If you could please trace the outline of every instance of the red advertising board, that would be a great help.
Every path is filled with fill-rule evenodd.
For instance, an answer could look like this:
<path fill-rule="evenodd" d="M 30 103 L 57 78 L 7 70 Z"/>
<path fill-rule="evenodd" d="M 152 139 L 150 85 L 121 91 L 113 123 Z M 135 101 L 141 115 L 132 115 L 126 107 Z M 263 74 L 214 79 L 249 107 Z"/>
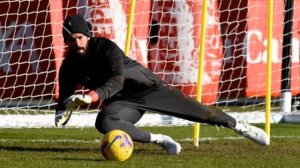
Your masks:
<path fill-rule="evenodd" d="M 247 84 L 246 95 L 251 96 L 255 95 L 264 96 L 266 88 L 266 73 L 267 51 L 267 33 L 268 29 L 267 20 L 268 17 L 267 12 L 262 13 L 258 11 L 268 11 L 268 0 L 248 0 L 248 17 L 253 19 L 248 19 L 247 44 Z M 272 96 L 279 96 L 281 91 L 282 52 L 283 44 L 284 12 L 284 1 L 274 1 L 273 31 L 272 60 Z M 298 10 L 300 5 L 300 1 L 296 0 L 294 3 L 293 27 L 292 32 L 293 37 L 292 40 L 292 48 L 291 59 L 292 63 L 291 72 L 291 90 L 293 95 L 300 93 L 300 70 L 299 53 L 300 41 L 299 28 L 298 26 L 300 22 L 300 10 Z"/>
<path fill-rule="evenodd" d="M 63 44 L 61 34 L 61 25 L 65 17 L 77 13 L 82 14 L 94 25 L 93 29 L 96 36 L 102 36 L 112 39 L 124 50 L 127 30 L 127 19 L 129 14 L 130 0 L 103 1 L 87 0 L 74 1 L 5 1 L 0 3 L 0 32 L 1 42 L 0 91 L 1 99 L 20 97 L 52 97 L 55 87 L 58 70 L 62 60 Z M 205 69 L 203 83 L 203 93 L 202 102 L 208 104 L 216 102 L 218 97 L 264 96 L 266 84 L 267 28 L 267 17 L 268 0 L 257 0 L 217 1 L 209 1 L 205 49 Z M 202 1 L 177 1 L 173 0 L 167 1 L 137 1 L 136 4 L 130 56 L 148 67 L 168 82 L 182 89 L 185 94 L 195 96 L 197 83 L 202 9 Z M 274 15 L 272 63 L 272 96 L 280 96 L 281 70 L 284 5 L 284 1 L 274 1 Z M 300 93 L 300 57 L 300 19 L 299 0 L 294 0 L 292 59 L 292 76 L 291 85 L 293 95 Z M 152 33 L 155 28 L 157 33 L 152 34 L 148 43 L 150 24 Z"/>
<path fill-rule="evenodd" d="M 89 21 L 93 24 L 94 35 L 108 38 L 112 40 L 117 43 L 120 48 L 124 50 L 126 41 L 127 27 L 130 5 L 130 0 L 99 1 L 91 0 L 81 0 L 79 4 L 77 1 L 63 1 L 63 7 L 66 9 L 64 13 L 64 17 L 78 13 L 82 15 Z M 134 21 L 133 30 L 131 36 L 131 47 L 129 56 L 134 59 L 147 66 L 147 43 L 149 27 L 150 9 L 151 1 L 137 1 L 134 13 Z"/>
<path fill-rule="evenodd" d="M 154 1 L 153 4 L 151 24 L 152 24 L 151 31 L 152 36 L 150 40 L 149 51 L 149 68 L 154 72 L 159 75 L 167 82 L 179 88 L 187 95 L 196 96 L 197 92 L 198 75 L 199 52 L 201 24 L 201 17 L 202 1 L 188 1 Z M 220 71 L 222 63 L 222 45 L 219 28 L 217 8 L 217 1 L 210 1 L 208 12 L 208 20 L 205 49 L 205 68 L 203 80 L 203 91 L 202 102 L 208 104 L 216 102 L 220 75 Z"/>
<path fill-rule="evenodd" d="M 0 9 L 0 27 L 1 59 L 0 74 L 0 97 L 2 101 L 8 98 L 22 97 L 23 99 L 35 97 L 40 98 L 51 97 L 54 89 L 55 73 L 54 54 L 51 52 L 52 38 L 49 13 L 47 12 L 49 5 L 47 2 L 33 1 L 7 1 L 5 2 L 1 2 Z"/>
<path fill-rule="evenodd" d="M 268 0 L 247 0 L 249 1 L 240 0 L 236 1 L 220 1 L 219 3 L 221 28 L 224 48 L 224 59 L 220 87 L 219 89 L 220 97 L 231 98 L 258 96 L 264 97 L 266 93 L 266 77 L 267 47 L 268 19 Z M 273 29 L 272 48 L 272 88 L 272 96 L 279 96 L 281 91 L 282 53 L 282 48 L 284 20 L 284 1 L 274 1 Z M 300 0 L 295 0 L 294 2 L 292 50 L 291 85 L 292 94 L 294 95 L 300 92 L 300 73 L 299 58 L 300 38 L 299 34 L 300 26 L 300 12 L 299 8 L 300 4 Z"/>

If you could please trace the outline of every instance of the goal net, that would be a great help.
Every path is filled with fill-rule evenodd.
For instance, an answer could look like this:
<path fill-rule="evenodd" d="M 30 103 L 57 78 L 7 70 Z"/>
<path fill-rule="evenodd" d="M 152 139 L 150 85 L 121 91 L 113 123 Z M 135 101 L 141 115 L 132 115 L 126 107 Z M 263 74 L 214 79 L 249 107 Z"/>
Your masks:
<path fill-rule="evenodd" d="M 202 1 L 188 0 L 150 0 L 148 1 L 136 1 L 130 52 L 129 56 L 150 69 L 168 83 L 182 90 L 184 94 L 194 97 L 197 95 L 198 73 L 200 42 L 205 39 L 204 66 L 202 84 L 203 91 L 202 98 L 202 103 L 212 106 L 216 106 L 236 117 L 247 116 L 246 121 L 264 122 L 266 83 L 267 32 L 268 0 L 240 0 L 232 1 L 210 0 L 207 11 L 208 16 L 207 23 L 206 38 L 201 40 L 202 9 Z M 0 40 L 1 44 L 0 73 L 0 114 L 1 122 L 0 127 L 27 126 L 54 126 L 54 112 L 58 96 L 58 71 L 63 60 L 66 48 L 62 38 L 62 23 L 67 16 L 79 13 L 92 23 L 94 35 L 106 37 L 114 41 L 123 49 L 125 48 L 128 17 L 130 13 L 130 0 L 116 0 L 112 1 L 102 0 L 2 0 L 0 4 Z M 284 19 L 284 1 L 274 1 L 274 15 L 272 62 L 272 112 L 280 112 L 279 104 L 281 91 L 282 58 Z M 300 0 L 294 0 L 294 9 L 291 46 L 291 66 L 285 68 L 291 69 L 291 96 L 297 96 L 300 92 L 299 68 L 300 28 Z M 89 106 L 85 108 L 77 108 L 79 118 L 91 113 L 87 122 L 93 127 L 97 107 Z M 179 123 L 190 124 L 188 122 L 169 117 L 166 123 L 181 124 Z M 158 122 L 168 117 L 158 116 Z M 282 118 L 273 118 L 273 122 L 277 122 Z M 145 120 L 145 125 L 150 124 Z M 70 122 L 76 122 L 76 118 Z"/>

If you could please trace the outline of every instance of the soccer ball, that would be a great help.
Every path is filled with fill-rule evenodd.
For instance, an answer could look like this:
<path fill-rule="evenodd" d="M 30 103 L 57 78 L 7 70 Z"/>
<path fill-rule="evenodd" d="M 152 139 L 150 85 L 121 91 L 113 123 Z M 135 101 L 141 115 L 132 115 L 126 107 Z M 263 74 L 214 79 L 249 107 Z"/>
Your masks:
<path fill-rule="evenodd" d="M 104 136 L 101 141 L 100 147 L 102 155 L 108 160 L 124 161 L 128 159 L 131 155 L 133 150 L 133 143 L 131 138 L 128 134 L 123 131 L 119 130 L 112 130 L 107 133 Z"/>

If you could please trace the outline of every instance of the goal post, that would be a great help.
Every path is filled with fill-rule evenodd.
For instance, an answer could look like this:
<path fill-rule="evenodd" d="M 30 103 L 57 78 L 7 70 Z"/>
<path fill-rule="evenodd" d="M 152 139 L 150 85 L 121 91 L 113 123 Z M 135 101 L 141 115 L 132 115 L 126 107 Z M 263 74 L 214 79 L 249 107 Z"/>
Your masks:
<path fill-rule="evenodd" d="M 285 1 L 284 14 L 284 20 L 283 39 L 282 60 L 282 75 L 281 80 L 282 78 L 281 87 L 281 93 L 280 110 L 283 112 L 290 112 L 291 110 L 292 103 L 291 84 L 291 69 L 288 67 L 291 67 L 291 58 L 292 40 L 293 34 L 292 36 L 293 20 L 293 8 L 294 0 L 287 0 Z"/>
<path fill-rule="evenodd" d="M 127 55 L 143 64 L 168 83 L 181 90 L 186 95 L 197 99 L 197 90 L 202 89 L 200 99 L 203 104 L 220 108 L 229 114 L 241 120 L 252 123 L 279 123 L 288 112 L 280 113 L 282 60 L 284 19 L 285 3 L 281 1 L 273 1 L 273 18 L 269 19 L 268 0 L 240 0 L 232 1 L 212 0 L 208 1 L 196 0 L 161 0 L 135 1 L 135 8 L 132 18 L 132 27 L 130 28 L 129 20 L 131 0 L 116 0 L 112 1 L 98 0 L 48 0 L 34 1 L 2 0 L 0 4 L 0 56 L 0 118 L 8 123 L 12 123 L 7 117 L 31 118 L 40 115 L 44 117 L 51 117 L 49 126 L 54 126 L 53 116 L 58 94 L 58 70 L 64 58 L 65 47 L 60 27 L 67 16 L 78 13 L 85 17 L 93 26 L 93 35 L 106 37 L 114 41 L 125 51 L 127 31 L 131 29 L 130 34 L 131 39 L 127 42 Z M 291 45 L 291 60 L 290 73 L 291 77 L 290 86 L 291 96 L 300 95 L 300 69 L 299 65 L 300 27 L 300 0 L 294 0 L 294 8 Z M 168 124 L 179 125 L 183 124 L 194 125 L 175 118 L 158 115 L 153 120 L 161 123 L 155 125 Z M 80 108 L 73 114 L 78 115 L 88 114 L 95 115 L 95 107 L 90 106 Z M 207 26 L 203 28 L 203 10 L 204 2 L 207 2 Z M 273 32 L 271 37 L 268 33 L 268 24 L 273 21 Z M 37 120 L 33 119 L 27 123 L 28 127 Z M 272 66 L 272 70 L 266 70 L 267 66 Z M 265 116 L 267 110 L 273 113 Z M 205 29 L 205 37 L 200 34 Z M 203 73 L 200 82 L 197 78 Z M 203 51 L 203 58 L 199 57 Z M 198 67 L 202 63 L 203 69 Z M 87 124 L 93 125 L 93 121 Z"/>

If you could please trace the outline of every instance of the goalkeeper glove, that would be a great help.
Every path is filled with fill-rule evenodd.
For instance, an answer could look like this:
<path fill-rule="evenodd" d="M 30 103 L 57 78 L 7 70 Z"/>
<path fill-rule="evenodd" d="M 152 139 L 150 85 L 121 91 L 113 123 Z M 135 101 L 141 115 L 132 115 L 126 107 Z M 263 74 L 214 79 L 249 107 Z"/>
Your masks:
<path fill-rule="evenodd" d="M 73 109 L 74 107 L 86 104 L 90 104 L 92 101 L 92 100 L 91 96 L 87 95 L 73 95 L 68 98 L 64 100 L 64 102 L 66 105 L 66 109 Z"/>
<path fill-rule="evenodd" d="M 73 108 L 80 105 L 89 104 L 93 102 L 95 102 L 99 100 L 99 98 L 98 94 L 94 91 L 91 91 L 87 94 L 82 95 L 76 94 L 78 95 L 73 95 L 67 98 L 62 102 L 66 104 L 66 110 L 60 110 L 56 111 L 55 118 L 55 123 L 56 127 L 61 127 L 65 125 L 69 120 L 71 116 Z"/>
<path fill-rule="evenodd" d="M 72 110 L 58 110 L 57 112 L 56 110 L 55 117 L 55 126 L 57 127 L 61 127 L 65 125 L 69 120 L 71 116 L 72 112 Z"/>
<path fill-rule="evenodd" d="M 82 95 L 79 94 L 73 95 L 68 98 L 64 100 L 65 105 L 66 103 L 66 108 L 72 110 L 74 107 L 82 105 L 89 104 L 95 102 L 99 100 L 99 98 L 98 94 L 94 91 L 91 91 L 86 94 Z"/>

